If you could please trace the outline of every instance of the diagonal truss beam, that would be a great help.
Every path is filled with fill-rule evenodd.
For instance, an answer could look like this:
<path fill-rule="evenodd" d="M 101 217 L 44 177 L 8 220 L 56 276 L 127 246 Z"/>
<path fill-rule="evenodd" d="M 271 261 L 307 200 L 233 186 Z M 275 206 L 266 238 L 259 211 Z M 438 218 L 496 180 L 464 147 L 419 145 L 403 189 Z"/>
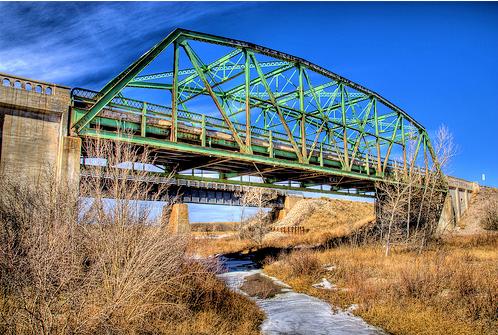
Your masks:
<path fill-rule="evenodd" d="M 284 116 L 273 94 L 261 69 L 258 64 L 257 60 L 252 52 L 250 52 L 249 55 L 252 61 L 256 68 L 259 77 L 269 96 L 270 96 L 270 100 L 274 106 L 281 122 L 281 123 L 289 137 L 289 140 L 298 158 L 299 162 L 303 163 L 304 159 L 301 153 L 292 133 L 288 126 Z"/>
<path fill-rule="evenodd" d="M 192 49 L 188 43 L 185 41 L 181 43 L 181 44 L 190 60 L 204 84 L 205 87 L 219 111 L 228 127 L 232 133 L 232 135 L 239 146 L 242 152 L 247 152 L 247 148 L 246 146 L 240 137 L 232 122 L 225 111 L 218 97 L 214 92 L 201 67 L 197 60 L 197 57 Z"/>
<path fill-rule="evenodd" d="M 96 102 L 87 113 L 77 120 L 73 127 L 77 132 L 81 131 L 104 107 L 108 103 L 137 75 L 155 58 L 175 40 L 180 36 L 182 30 L 175 30 L 164 39 L 148 51 L 116 77 L 107 84 L 104 87 L 99 93 L 99 97 Z"/>

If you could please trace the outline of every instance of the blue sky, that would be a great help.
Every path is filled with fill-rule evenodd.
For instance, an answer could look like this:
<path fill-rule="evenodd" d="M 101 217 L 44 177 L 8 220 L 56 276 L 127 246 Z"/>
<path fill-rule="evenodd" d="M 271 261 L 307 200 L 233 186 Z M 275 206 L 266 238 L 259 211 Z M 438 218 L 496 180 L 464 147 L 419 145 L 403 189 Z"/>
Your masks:
<path fill-rule="evenodd" d="M 431 135 L 443 122 L 450 128 L 460 149 L 448 170 L 451 174 L 470 180 L 480 180 L 482 172 L 486 175 L 486 184 L 498 186 L 498 9 L 498 3 L 298 3 L 181 2 L 169 3 L 1 3 L 0 8 L 2 15 L 2 31 L 0 35 L 0 71 L 68 85 L 98 89 L 177 26 L 248 41 L 263 45 L 304 58 L 376 91 L 405 110 L 426 127 Z"/>

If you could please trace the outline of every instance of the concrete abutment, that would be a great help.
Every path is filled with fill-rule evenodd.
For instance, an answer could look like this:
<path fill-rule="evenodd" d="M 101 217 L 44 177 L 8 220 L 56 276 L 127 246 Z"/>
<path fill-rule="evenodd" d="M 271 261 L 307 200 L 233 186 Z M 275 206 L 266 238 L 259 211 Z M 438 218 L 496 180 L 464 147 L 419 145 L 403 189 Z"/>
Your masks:
<path fill-rule="evenodd" d="M 70 103 L 70 89 L 67 87 L 0 73 L 1 84 L 0 89 L 0 139 L 1 143 L 0 166 L 1 173 L 33 181 L 37 181 L 44 177 L 56 176 L 62 182 L 77 186 L 79 181 L 81 139 L 68 136 L 68 123 Z M 10 87 L 3 84 L 10 83 Z M 14 83 L 18 83 L 15 88 Z"/>

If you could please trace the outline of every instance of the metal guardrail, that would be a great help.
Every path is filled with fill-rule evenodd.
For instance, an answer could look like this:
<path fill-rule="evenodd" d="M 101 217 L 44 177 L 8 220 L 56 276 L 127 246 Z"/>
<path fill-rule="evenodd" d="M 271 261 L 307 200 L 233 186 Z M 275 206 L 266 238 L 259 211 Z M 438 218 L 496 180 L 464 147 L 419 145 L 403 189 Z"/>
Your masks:
<path fill-rule="evenodd" d="M 123 97 L 115 97 L 109 104 L 109 108 L 114 112 L 130 114 L 137 116 L 141 116 L 145 107 L 147 118 L 153 118 L 171 122 L 172 116 L 170 107 Z M 177 115 L 179 126 L 191 127 L 200 129 L 203 127 L 208 131 L 224 134 L 231 137 L 231 132 L 225 121 L 221 118 L 214 117 L 179 109 Z M 258 127 L 251 126 L 252 140 L 271 143 L 273 147 L 279 146 L 290 146 L 287 134 L 276 131 L 272 131 Z M 314 156 L 319 156 L 321 147 L 323 158 L 339 161 L 340 159 L 336 151 L 342 153 L 344 150 L 342 145 L 336 143 L 335 145 L 325 144 L 313 146 L 314 141 L 306 139 L 307 149 L 309 153 L 312 151 Z M 94 103 L 98 97 L 98 92 L 80 88 L 76 88 L 72 90 L 72 98 L 87 103 Z M 354 161 L 354 165 L 367 166 L 367 158 L 357 151 Z M 245 124 L 233 122 L 235 129 L 239 131 L 239 136 L 245 141 Z M 378 163 L 377 158 L 373 155 L 368 157 L 368 164 L 373 173 Z M 395 165 L 402 166 L 402 162 L 391 159 L 388 159 L 387 168 L 393 168 Z M 301 138 L 298 136 L 295 137 L 296 142 L 301 143 Z M 350 157 L 354 155 L 351 148 L 348 152 Z"/>

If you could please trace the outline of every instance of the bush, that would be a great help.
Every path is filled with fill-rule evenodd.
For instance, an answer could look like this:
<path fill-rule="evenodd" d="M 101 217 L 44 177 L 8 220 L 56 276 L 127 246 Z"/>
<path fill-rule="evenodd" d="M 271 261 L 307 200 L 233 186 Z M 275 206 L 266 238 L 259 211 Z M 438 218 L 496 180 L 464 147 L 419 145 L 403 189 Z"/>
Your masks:
<path fill-rule="evenodd" d="M 489 201 L 485 208 L 484 209 L 484 213 L 480 223 L 483 228 L 487 230 L 491 230 L 495 231 L 498 230 L 498 201 Z"/>
<path fill-rule="evenodd" d="M 246 277 L 244 282 L 240 289 L 244 292 L 251 296 L 256 296 L 265 299 L 274 297 L 277 294 L 281 293 L 282 287 L 278 285 L 272 280 L 258 273 L 253 275 Z"/>
<path fill-rule="evenodd" d="M 285 261 L 289 265 L 291 272 L 294 276 L 305 275 L 318 275 L 321 271 L 321 263 L 316 253 L 311 251 L 295 251 L 290 254 L 286 257 L 284 256 Z"/>
<path fill-rule="evenodd" d="M 110 170 L 111 177 L 103 181 L 84 180 L 79 192 L 86 192 L 93 188 L 92 198 L 80 198 L 76 188 L 59 183 L 55 177 L 48 175 L 36 182 L 18 179 L 11 176 L 0 176 L 0 323 L 0 334 L 153 334 L 230 333 L 257 334 L 262 315 L 253 302 L 228 290 L 215 276 L 212 267 L 191 260 L 187 252 L 187 236 L 169 234 L 166 226 L 156 224 L 148 219 L 147 208 L 139 208 L 137 200 L 140 193 L 150 191 L 140 182 L 121 182 L 120 176 L 131 172 L 121 169 Z M 131 161 L 135 160 L 112 157 L 118 161 Z M 109 198 L 115 199 L 113 204 L 109 206 Z"/>

